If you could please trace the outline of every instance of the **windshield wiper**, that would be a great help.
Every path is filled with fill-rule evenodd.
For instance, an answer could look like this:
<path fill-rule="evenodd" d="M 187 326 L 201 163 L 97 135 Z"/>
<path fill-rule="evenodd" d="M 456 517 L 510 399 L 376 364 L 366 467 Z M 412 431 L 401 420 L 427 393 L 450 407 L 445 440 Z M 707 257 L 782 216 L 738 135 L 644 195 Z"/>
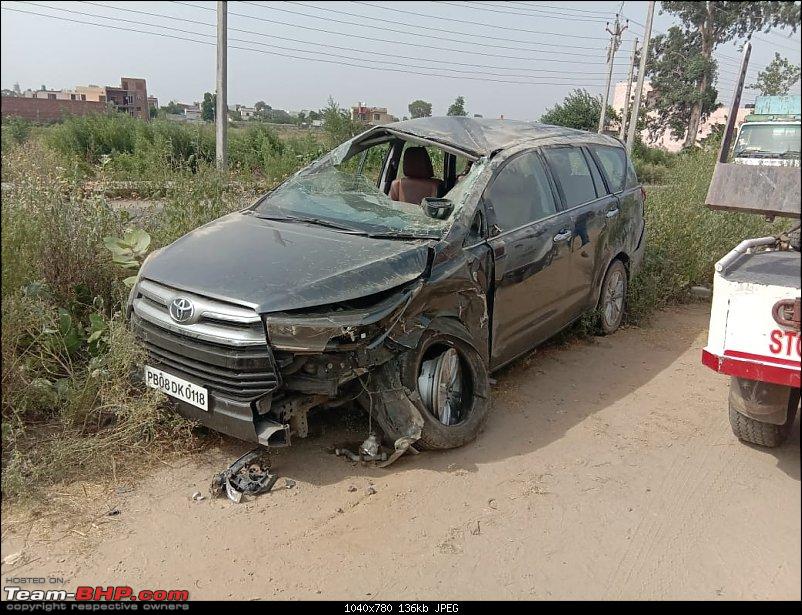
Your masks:
<path fill-rule="evenodd" d="M 342 231 L 352 234 L 367 235 L 366 232 L 358 229 L 327 220 L 316 218 L 311 218 L 286 215 L 263 214 L 258 215 L 260 218 L 285 222 L 299 223 L 303 223 L 315 225 Z"/>
<path fill-rule="evenodd" d="M 374 232 L 367 235 L 372 238 L 391 239 L 417 239 L 421 240 L 428 239 L 439 239 L 439 236 L 428 234 L 417 234 L 405 232 Z"/>

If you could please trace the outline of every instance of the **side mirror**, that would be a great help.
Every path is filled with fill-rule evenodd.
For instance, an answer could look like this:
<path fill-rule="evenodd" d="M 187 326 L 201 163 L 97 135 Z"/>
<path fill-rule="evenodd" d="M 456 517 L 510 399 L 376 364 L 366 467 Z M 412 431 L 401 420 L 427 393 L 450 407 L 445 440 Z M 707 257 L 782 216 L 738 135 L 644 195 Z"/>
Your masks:
<path fill-rule="evenodd" d="M 421 201 L 421 206 L 428 217 L 439 219 L 445 219 L 452 213 L 454 206 L 452 202 L 449 199 L 433 197 L 426 197 Z"/>

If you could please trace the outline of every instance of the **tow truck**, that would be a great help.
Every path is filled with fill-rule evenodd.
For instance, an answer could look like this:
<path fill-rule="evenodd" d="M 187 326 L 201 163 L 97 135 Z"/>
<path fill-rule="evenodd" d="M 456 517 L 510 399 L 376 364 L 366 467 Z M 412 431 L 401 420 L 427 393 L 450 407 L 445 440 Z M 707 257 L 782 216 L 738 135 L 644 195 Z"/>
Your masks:
<path fill-rule="evenodd" d="M 801 264 L 798 222 L 791 230 L 759 238 L 746 238 L 716 263 L 708 340 L 702 352 L 702 363 L 715 371 L 730 376 L 729 419 L 734 434 L 742 441 L 769 447 L 780 446 L 790 432 L 800 405 L 800 350 L 802 346 L 800 288 Z M 729 117 L 705 204 L 714 210 L 757 214 L 771 220 L 779 217 L 800 220 L 800 96 L 760 97 L 756 100 L 754 117 L 745 121 L 738 134 L 730 161 L 730 153 L 751 45 L 747 43 Z"/>

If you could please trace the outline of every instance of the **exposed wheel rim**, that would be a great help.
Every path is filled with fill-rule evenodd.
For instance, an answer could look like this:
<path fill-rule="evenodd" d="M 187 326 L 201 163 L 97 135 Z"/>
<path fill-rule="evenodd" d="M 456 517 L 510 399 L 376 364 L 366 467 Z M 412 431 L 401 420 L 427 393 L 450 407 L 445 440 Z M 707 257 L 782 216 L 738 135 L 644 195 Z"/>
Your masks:
<path fill-rule="evenodd" d="M 625 278 L 623 273 L 619 270 L 612 271 L 605 289 L 604 294 L 602 310 L 605 323 L 608 327 L 615 327 L 620 320 L 623 310 L 625 287 Z"/>
<path fill-rule="evenodd" d="M 418 379 L 418 386 L 423 404 L 438 421 L 445 425 L 455 425 L 463 420 L 464 410 L 463 398 L 466 387 L 464 371 L 458 351 L 453 348 L 449 348 L 432 358 L 422 362 Z"/>

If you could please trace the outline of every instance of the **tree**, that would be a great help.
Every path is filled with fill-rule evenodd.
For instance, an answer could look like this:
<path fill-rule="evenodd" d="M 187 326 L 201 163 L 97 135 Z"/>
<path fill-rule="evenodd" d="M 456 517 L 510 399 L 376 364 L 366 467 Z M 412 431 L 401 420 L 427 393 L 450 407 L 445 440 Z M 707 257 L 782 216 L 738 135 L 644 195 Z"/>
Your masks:
<path fill-rule="evenodd" d="M 162 110 L 169 114 L 182 114 L 183 110 L 179 104 L 175 101 L 170 101 L 167 105 L 162 107 Z"/>
<path fill-rule="evenodd" d="M 448 116 L 467 116 L 468 114 L 465 108 L 465 100 L 463 96 L 458 96 L 455 100 L 449 107 L 447 113 Z"/>
<path fill-rule="evenodd" d="M 338 105 L 330 95 L 326 108 L 322 109 L 320 113 L 323 120 L 323 127 L 330 139 L 332 145 L 337 145 L 351 138 L 360 132 L 363 127 L 358 123 L 353 121 L 349 112 Z"/>
<path fill-rule="evenodd" d="M 216 112 L 216 94 L 212 94 L 206 91 L 201 105 L 201 118 L 205 121 L 214 121 Z"/>
<path fill-rule="evenodd" d="M 657 96 L 672 95 L 676 102 L 670 110 L 675 122 L 678 117 L 687 117 L 684 147 L 692 147 L 695 143 L 701 121 L 706 117 L 705 110 L 712 92 L 711 84 L 715 76 L 716 64 L 712 54 L 718 45 L 736 39 L 749 38 L 757 31 L 767 32 L 776 27 L 788 26 L 795 33 L 800 19 L 800 5 L 796 2 L 768 1 L 742 2 L 730 0 L 713 2 L 709 0 L 705 2 L 689 1 L 661 1 L 661 13 L 669 13 L 679 18 L 681 25 L 671 27 L 665 36 L 672 40 L 660 47 L 672 55 L 670 61 L 660 61 L 657 44 L 654 48 L 655 60 L 649 73 L 653 78 L 653 87 L 657 88 L 655 81 L 663 81 L 663 86 L 670 86 L 670 81 L 678 81 L 682 86 L 684 78 L 670 79 L 669 65 L 676 74 L 687 72 L 692 73 L 693 96 L 680 101 L 668 91 L 660 90 Z M 684 47 L 678 43 L 679 36 L 688 40 Z M 677 53 L 680 46 L 684 48 L 685 56 Z M 661 106 L 664 112 L 670 107 L 664 102 Z M 656 66 L 661 72 L 654 72 Z"/>
<path fill-rule="evenodd" d="M 558 103 L 544 113 L 540 119 L 541 123 L 568 127 L 588 131 L 597 131 L 601 112 L 601 98 L 593 95 L 583 89 L 575 89 L 566 96 L 562 103 Z M 607 115 L 613 122 L 619 120 L 618 114 L 608 104 Z"/>
<path fill-rule="evenodd" d="M 788 94 L 790 90 L 800 79 L 801 70 L 799 65 L 795 65 L 786 58 L 781 57 L 779 53 L 775 52 L 774 59 L 763 70 L 759 72 L 755 83 L 746 87 L 760 91 L 761 95 L 768 96 L 784 95 Z"/>
<path fill-rule="evenodd" d="M 419 99 L 409 103 L 408 107 L 411 118 L 431 117 L 432 104 L 428 102 Z"/>

